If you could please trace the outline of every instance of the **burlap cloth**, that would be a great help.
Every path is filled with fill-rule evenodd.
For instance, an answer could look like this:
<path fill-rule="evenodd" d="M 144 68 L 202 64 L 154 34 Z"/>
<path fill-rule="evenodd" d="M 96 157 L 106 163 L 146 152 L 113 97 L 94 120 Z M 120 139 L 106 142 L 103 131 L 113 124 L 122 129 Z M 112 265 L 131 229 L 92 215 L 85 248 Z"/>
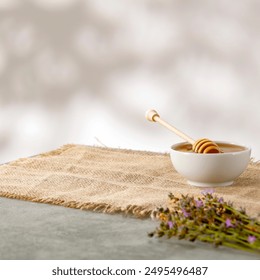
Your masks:
<path fill-rule="evenodd" d="M 190 187 L 186 182 L 173 168 L 168 154 L 116 149 L 78 145 L 65 145 L 59 149 L 33 157 L 20 159 L 0 166 L 0 196 L 65 206 L 75 208 L 111 213 L 120 213 L 133 214 L 140 217 L 148 217 L 156 207 L 166 206 L 168 201 L 168 194 L 171 192 L 176 195 L 184 194 L 201 195 L 202 188 Z M 227 201 L 232 201 L 236 207 L 245 207 L 249 215 L 258 216 L 260 212 L 260 164 L 251 162 L 247 169 L 235 182 L 233 186 L 227 187 L 219 187 L 214 189 L 216 195 L 224 197 Z"/>

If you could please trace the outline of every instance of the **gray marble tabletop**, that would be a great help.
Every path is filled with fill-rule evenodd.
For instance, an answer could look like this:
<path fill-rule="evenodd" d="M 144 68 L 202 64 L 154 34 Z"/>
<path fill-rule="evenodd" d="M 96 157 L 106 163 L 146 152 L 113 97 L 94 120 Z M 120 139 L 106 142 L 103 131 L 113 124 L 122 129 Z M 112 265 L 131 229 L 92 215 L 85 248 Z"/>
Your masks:
<path fill-rule="evenodd" d="M 110 260 L 118 260 L 116 259 L 128 260 L 177 259 L 182 260 L 195 259 L 212 259 L 216 260 L 231 259 L 260 259 L 259 255 L 247 253 L 223 247 L 215 248 L 210 244 L 196 242 L 194 243 L 177 239 L 153 238 L 149 238 L 147 234 L 152 231 L 157 226 L 157 222 L 148 219 L 144 220 L 118 215 L 112 215 L 79 210 L 56 206 L 4 198 L 0 198 L 0 259 L 3 260 L 55 260 L 59 259 L 86 260 L 97 260 L 101 259 Z"/>

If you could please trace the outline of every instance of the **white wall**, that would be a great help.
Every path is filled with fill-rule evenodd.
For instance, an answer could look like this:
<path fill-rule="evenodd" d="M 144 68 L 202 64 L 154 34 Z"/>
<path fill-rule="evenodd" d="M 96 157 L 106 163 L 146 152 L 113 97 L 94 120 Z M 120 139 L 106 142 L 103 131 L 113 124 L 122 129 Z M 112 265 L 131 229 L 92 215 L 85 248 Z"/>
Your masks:
<path fill-rule="evenodd" d="M 206 137 L 217 140 L 223 140 L 246 144 L 252 147 L 252 155 L 256 160 L 260 160 L 260 116 L 258 107 L 260 103 L 260 84 L 259 79 L 260 69 L 259 0 L 215 1 L 105 0 L 80 1 L 66 0 L 59 1 L 44 0 L 6 1 L 0 0 L 0 163 L 52 149 L 68 143 L 80 143 L 90 145 L 103 145 L 115 147 L 159 151 L 168 151 L 171 144 L 182 140 L 157 124 L 148 123 L 143 116 L 148 108 L 156 108 L 163 118 L 195 138 Z"/>

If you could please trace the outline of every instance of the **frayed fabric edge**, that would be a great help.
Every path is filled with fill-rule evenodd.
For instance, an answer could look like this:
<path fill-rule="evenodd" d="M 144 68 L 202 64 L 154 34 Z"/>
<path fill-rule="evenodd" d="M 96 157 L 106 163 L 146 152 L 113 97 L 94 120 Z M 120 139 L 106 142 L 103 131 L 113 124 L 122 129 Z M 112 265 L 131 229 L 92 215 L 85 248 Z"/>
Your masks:
<path fill-rule="evenodd" d="M 67 201 L 59 199 L 45 198 L 39 198 L 23 195 L 19 195 L 11 193 L 5 192 L 0 192 L 0 196 L 7 198 L 33 202 L 40 203 L 49 204 L 54 205 L 83 210 L 87 210 L 100 213 L 113 214 L 121 214 L 126 216 L 138 218 L 142 219 L 146 219 L 151 218 L 154 209 L 150 209 L 149 207 L 145 207 L 136 205 L 129 205 L 123 208 L 121 207 L 115 206 L 105 203 L 95 203 L 91 202 L 81 203 L 74 201 Z"/>

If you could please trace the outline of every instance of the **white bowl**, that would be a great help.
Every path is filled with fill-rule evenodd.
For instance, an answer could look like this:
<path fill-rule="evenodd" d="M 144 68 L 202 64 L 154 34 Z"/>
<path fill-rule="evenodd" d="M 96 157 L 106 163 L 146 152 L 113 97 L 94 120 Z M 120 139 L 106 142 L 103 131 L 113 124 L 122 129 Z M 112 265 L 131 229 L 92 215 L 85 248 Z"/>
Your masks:
<path fill-rule="evenodd" d="M 176 144 L 171 147 L 170 155 L 172 163 L 177 172 L 179 173 L 187 179 L 188 184 L 199 187 L 209 187 L 226 186 L 231 185 L 234 181 L 246 168 L 250 160 L 251 150 L 250 148 L 242 145 L 231 143 L 219 141 L 215 141 L 218 145 L 225 144 L 239 145 L 245 149 L 241 151 L 220 153 L 216 154 L 202 154 L 190 152 L 185 152 L 177 150 L 180 146 L 187 143 L 184 142 Z"/>

